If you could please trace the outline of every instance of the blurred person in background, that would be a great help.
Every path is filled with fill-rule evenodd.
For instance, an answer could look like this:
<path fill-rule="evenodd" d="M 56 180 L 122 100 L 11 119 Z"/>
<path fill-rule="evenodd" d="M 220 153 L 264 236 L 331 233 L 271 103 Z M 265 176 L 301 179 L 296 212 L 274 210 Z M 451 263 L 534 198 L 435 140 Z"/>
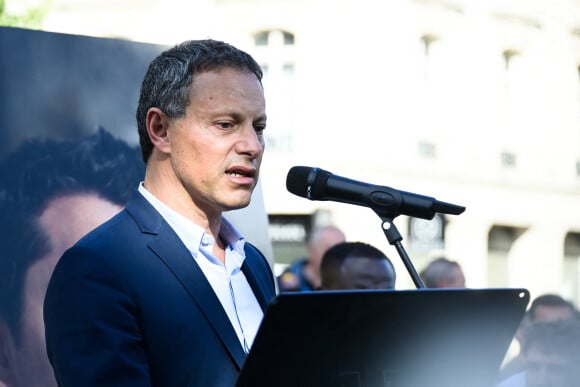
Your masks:
<path fill-rule="evenodd" d="M 296 261 L 283 271 L 278 277 L 278 287 L 280 292 L 293 291 L 311 291 L 320 289 L 321 285 L 320 266 L 323 254 L 331 247 L 346 240 L 345 235 L 341 229 L 332 225 L 327 225 L 314 228 L 309 237 L 307 244 L 307 257 Z"/>
<path fill-rule="evenodd" d="M 532 322 L 545 321 L 551 321 L 578 317 L 578 312 L 573 303 L 556 294 L 544 294 L 535 298 L 532 302 L 528 311 Z"/>
<path fill-rule="evenodd" d="M 328 290 L 382 289 L 394 289 L 396 280 L 395 268 L 390 260 L 384 253 L 374 246 L 361 242 L 342 242 L 330 248 L 324 253 L 320 267 L 321 277 L 321 290 Z"/>
<path fill-rule="evenodd" d="M 522 347 L 522 353 L 524 361 L 524 369 L 499 383 L 498 387 L 571 387 L 580 385 L 580 321 L 576 318 L 568 318 L 549 321 L 538 321 L 531 324 L 526 334 L 526 339 Z"/>
<path fill-rule="evenodd" d="M 444 257 L 439 257 L 429 262 L 425 268 L 420 272 L 420 276 L 425 284 L 426 288 L 465 288 L 465 277 L 462 269 L 458 262 L 450 260 Z"/>
<path fill-rule="evenodd" d="M 517 354 L 503 365 L 500 372 L 500 381 L 522 371 L 525 367 L 525 358 L 521 349 L 525 345 L 527 334 L 533 324 L 540 322 L 546 322 L 571 319 L 578 319 L 579 315 L 577 308 L 571 302 L 556 294 L 548 294 L 539 295 L 533 300 L 525 314 L 518 328 L 514 337 L 519 346 L 520 350 Z"/>

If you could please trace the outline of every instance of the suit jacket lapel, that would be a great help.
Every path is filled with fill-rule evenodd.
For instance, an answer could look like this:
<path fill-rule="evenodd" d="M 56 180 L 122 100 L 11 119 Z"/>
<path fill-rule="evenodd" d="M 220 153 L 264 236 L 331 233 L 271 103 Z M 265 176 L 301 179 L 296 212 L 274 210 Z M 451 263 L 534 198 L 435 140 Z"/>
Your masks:
<path fill-rule="evenodd" d="M 240 369 L 246 356 L 235 332 L 220 302 L 203 273 L 177 235 L 158 213 L 142 196 L 138 194 L 138 197 L 128 203 L 126 207 L 141 227 L 142 232 L 156 235 L 149 244 L 150 249 L 165 263 L 202 311 L 208 321 L 210 321 L 214 331 L 228 350 Z"/>
<path fill-rule="evenodd" d="M 265 310 L 273 294 L 269 295 L 266 287 L 268 283 L 268 279 L 262 278 L 258 279 L 257 277 L 261 271 L 259 267 L 257 267 L 258 263 L 263 259 L 261 256 L 254 257 L 253 254 L 260 254 L 246 242 L 245 248 L 246 258 L 241 268 L 260 305 L 263 311 Z"/>

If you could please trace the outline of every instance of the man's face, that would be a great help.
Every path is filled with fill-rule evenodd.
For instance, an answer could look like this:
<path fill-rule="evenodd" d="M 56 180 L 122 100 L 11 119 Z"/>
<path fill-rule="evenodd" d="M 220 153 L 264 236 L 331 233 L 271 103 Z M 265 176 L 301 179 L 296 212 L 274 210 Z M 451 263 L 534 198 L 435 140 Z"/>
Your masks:
<path fill-rule="evenodd" d="M 308 248 L 309 259 L 312 263 L 313 267 L 318 271 L 324 254 L 329 248 L 334 246 L 340 243 L 345 242 L 345 236 L 343 232 L 337 229 L 333 228 L 327 228 L 320 231 L 320 234 L 315 242 L 309 245 Z"/>
<path fill-rule="evenodd" d="M 46 354 L 43 317 L 43 303 L 49 280 L 54 268 L 64 251 L 73 244 L 85 234 L 120 211 L 122 208 L 94 195 L 84 194 L 76 194 L 54 199 L 47 206 L 38 219 L 39 225 L 46 234 L 49 244 L 49 251 L 29 268 L 24 279 L 24 298 L 20 343 L 16 343 L 10 335 L 7 347 L 8 370 L 5 385 L 10 386 L 28 387 L 57 386 Z"/>
<path fill-rule="evenodd" d="M 342 289 L 393 289 L 395 285 L 395 273 L 393 268 L 387 260 L 363 257 L 350 257 L 345 259 L 341 268 L 342 278 Z"/>
<path fill-rule="evenodd" d="M 184 117 L 171 121 L 168 131 L 171 165 L 176 178 L 194 202 L 196 207 L 206 212 L 220 212 L 244 207 L 249 204 L 252 192 L 257 183 L 264 147 L 263 131 L 266 125 L 265 101 L 262 86 L 254 73 L 227 68 L 200 73 L 194 77 L 191 87 L 191 98 Z"/>
<path fill-rule="evenodd" d="M 570 364 L 569 360 L 558 354 L 547 354 L 536 348 L 531 347 L 526 355 L 526 387 L 570 387 L 576 384 L 578 380 L 571 381 L 572 372 L 578 365 Z"/>
<path fill-rule="evenodd" d="M 542 321 L 542 322 L 559 320 L 564 319 L 572 318 L 574 315 L 574 311 L 571 307 L 563 305 L 540 305 L 535 309 L 533 317 L 535 322 Z"/>

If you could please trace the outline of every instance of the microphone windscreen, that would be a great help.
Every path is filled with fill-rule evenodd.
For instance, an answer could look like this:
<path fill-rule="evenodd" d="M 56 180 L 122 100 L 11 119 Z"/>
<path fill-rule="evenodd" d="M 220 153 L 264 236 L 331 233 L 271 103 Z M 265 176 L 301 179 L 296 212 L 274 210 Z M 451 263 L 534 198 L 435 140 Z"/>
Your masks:
<path fill-rule="evenodd" d="M 286 187 L 289 192 L 301 197 L 307 197 L 308 183 L 307 185 L 308 177 L 314 168 L 302 166 L 293 166 L 289 171 L 287 175 L 286 183 Z"/>

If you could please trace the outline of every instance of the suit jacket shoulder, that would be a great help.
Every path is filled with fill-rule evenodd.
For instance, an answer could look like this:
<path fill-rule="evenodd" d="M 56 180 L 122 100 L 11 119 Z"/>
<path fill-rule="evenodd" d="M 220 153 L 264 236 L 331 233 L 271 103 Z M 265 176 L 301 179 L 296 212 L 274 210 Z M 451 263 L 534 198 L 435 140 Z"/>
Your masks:
<path fill-rule="evenodd" d="M 141 195 L 137 194 L 120 213 L 87 235 L 64 254 L 54 271 L 46 294 L 44 314 L 45 318 L 47 351 L 60 385 L 89 387 L 94 386 L 233 386 L 245 359 L 245 353 L 225 312 L 209 283 L 175 232 Z M 261 306 L 265 308 L 274 295 L 273 277 L 267 260 L 252 244 L 246 244 L 246 257 L 242 269 Z"/>

